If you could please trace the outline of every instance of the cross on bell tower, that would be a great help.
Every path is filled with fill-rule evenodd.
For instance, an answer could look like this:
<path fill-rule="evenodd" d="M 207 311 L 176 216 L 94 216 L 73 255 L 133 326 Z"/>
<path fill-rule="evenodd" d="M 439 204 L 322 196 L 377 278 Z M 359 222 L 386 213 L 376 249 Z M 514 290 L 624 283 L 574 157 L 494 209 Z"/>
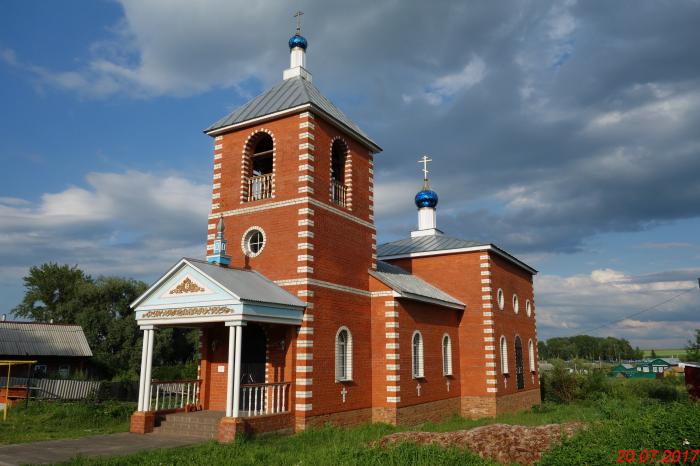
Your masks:
<path fill-rule="evenodd" d="M 286 80 L 299 76 L 309 81 L 312 79 L 311 75 L 306 68 L 306 50 L 309 42 L 301 34 L 301 17 L 304 13 L 301 11 L 297 11 L 293 16 L 296 21 L 296 30 L 294 35 L 289 39 L 290 57 L 290 67 L 283 72 L 283 79 Z"/>

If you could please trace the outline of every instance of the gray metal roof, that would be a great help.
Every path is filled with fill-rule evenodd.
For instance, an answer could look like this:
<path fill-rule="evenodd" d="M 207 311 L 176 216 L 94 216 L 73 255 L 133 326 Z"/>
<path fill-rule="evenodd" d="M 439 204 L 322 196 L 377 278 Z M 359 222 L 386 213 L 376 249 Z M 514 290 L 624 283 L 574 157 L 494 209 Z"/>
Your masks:
<path fill-rule="evenodd" d="M 303 105 L 310 104 L 360 138 L 376 152 L 382 151 L 378 145 L 371 140 L 365 133 L 328 99 L 309 81 L 301 77 L 295 77 L 283 81 L 253 99 L 227 116 L 218 121 L 205 130 L 205 134 L 222 128 Z"/>
<path fill-rule="evenodd" d="M 469 248 L 474 247 L 489 246 L 489 244 L 475 241 L 470 241 L 455 238 L 442 234 L 431 235 L 416 237 L 412 237 L 379 245 L 377 249 L 377 255 L 379 258 L 400 255 L 407 255 L 412 253 Z"/>
<path fill-rule="evenodd" d="M 77 325 L 64 325 L 24 322 L 0 322 L 0 356 L 55 356 L 88 357 L 93 355 L 81 327 Z"/>
<path fill-rule="evenodd" d="M 400 297 L 439 304 L 455 308 L 463 309 L 466 306 L 462 302 L 423 280 L 411 274 L 407 271 L 397 266 L 381 261 L 377 261 L 377 271 L 370 271 L 370 274 L 391 288 L 400 295 Z"/>
<path fill-rule="evenodd" d="M 377 255 L 379 259 L 386 259 L 407 256 L 416 253 L 426 253 L 471 248 L 482 248 L 491 251 L 514 264 L 518 265 L 532 274 L 536 274 L 537 270 L 507 252 L 492 244 L 455 238 L 442 234 L 411 237 L 396 241 L 382 244 L 377 247 Z"/>
<path fill-rule="evenodd" d="M 244 269 L 222 267 L 208 263 L 202 260 L 185 258 L 192 266 L 224 287 L 244 301 L 299 307 L 305 307 L 306 303 L 302 301 L 256 271 Z"/>

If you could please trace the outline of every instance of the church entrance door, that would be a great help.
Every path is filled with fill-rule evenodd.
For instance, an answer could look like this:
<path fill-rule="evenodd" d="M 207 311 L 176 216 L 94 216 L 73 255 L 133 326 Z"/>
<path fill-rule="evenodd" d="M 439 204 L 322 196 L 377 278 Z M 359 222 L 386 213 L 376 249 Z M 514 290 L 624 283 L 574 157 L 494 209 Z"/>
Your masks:
<path fill-rule="evenodd" d="M 254 384 L 265 383 L 265 367 L 266 361 L 267 339 L 266 335 L 261 326 L 253 323 L 250 323 L 243 328 L 241 363 L 241 384 Z"/>

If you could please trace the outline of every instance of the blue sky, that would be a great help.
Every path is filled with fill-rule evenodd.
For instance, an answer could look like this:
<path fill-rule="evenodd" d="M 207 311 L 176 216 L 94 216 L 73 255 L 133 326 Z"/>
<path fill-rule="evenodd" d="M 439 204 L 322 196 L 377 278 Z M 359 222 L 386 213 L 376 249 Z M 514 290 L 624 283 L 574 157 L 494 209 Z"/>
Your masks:
<path fill-rule="evenodd" d="M 293 30 L 292 9 L 305 10 L 303 29 L 309 41 L 308 64 L 317 86 L 384 148 L 376 163 L 378 240 L 401 238 L 416 225 L 412 196 L 421 183 L 417 157 L 426 152 L 434 158 L 432 184 L 441 196 L 438 225 L 453 236 L 490 241 L 513 252 L 541 271 L 535 282 L 539 337 L 574 334 L 642 310 L 694 286 L 700 273 L 700 110 L 699 3 L 688 0 L 667 4 L 649 1 L 595 2 L 556 1 L 532 2 L 345 2 L 249 3 L 233 1 L 102 1 L 38 2 L 4 1 L 0 31 L 0 312 L 9 312 L 22 297 L 21 278 L 30 266 L 49 260 L 78 265 L 93 275 L 116 274 L 150 281 L 182 255 L 202 256 L 210 191 L 212 142 L 201 130 L 279 80 L 288 62 L 287 38 Z M 700 291 L 696 289 L 657 309 L 594 333 L 622 336 L 643 347 L 683 346 L 694 328 L 700 327 Z"/>

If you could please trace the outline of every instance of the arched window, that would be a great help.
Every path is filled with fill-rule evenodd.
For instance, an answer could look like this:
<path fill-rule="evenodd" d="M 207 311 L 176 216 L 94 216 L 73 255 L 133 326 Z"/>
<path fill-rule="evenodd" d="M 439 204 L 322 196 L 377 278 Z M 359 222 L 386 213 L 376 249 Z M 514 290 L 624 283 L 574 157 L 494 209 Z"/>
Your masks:
<path fill-rule="evenodd" d="M 507 344 L 505 336 L 500 336 L 500 350 L 501 370 L 504 375 L 509 373 L 508 364 L 507 348 Z"/>
<path fill-rule="evenodd" d="M 348 148 L 344 141 L 340 139 L 333 140 L 331 148 L 331 201 L 342 206 L 346 206 L 347 196 L 347 187 L 345 181 L 345 173 Z"/>
<path fill-rule="evenodd" d="M 523 350 L 521 338 L 517 335 L 515 338 L 515 363 L 516 381 L 517 389 L 524 389 L 524 378 L 523 355 Z"/>
<path fill-rule="evenodd" d="M 452 355 L 451 340 L 449 335 L 445 334 L 442 340 L 442 346 L 443 368 L 443 376 L 452 376 Z"/>
<path fill-rule="evenodd" d="M 532 340 L 531 338 L 528 342 L 529 368 L 532 373 L 536 372 L 535 365 L 535 360 L 534 345 Z"/>
<path fill-rule="evenodd" d="M 336 334 L 336 381 L 348 381 L 352 380 L 352 336 L 348 328 L 344 327 L 341 327 Z"/>
<path fill-rule="evenodd" d="M 249 157 L 247 170 L 248 168 L 248 201 L 264 199 L 272 197 L 273 178 L 273 165 L 274 145 L 272 137 L 268 133 L 260 132 L 251 138 L 248 144 L 247 153 Z"/>
<path fill-rule="evenodd" d="M 528 317 L 530 317 L 532 312 L 531 303 L 529 299 L 527 300 L 526 301 L 526 313 Z"/>
<path fill-rule="evenodd" d="M 517 294 L 513 294 L 512 302 L 514 313 L 517 314 L 519 313 L 519 300 Z"/>
<path fill-rule="evenodd" d="M 413 378 L 424 378 L 424 362 L 423 341 L 421 333 L 419 331 L 415 331 L 413 335 L 412 342 L 412 372 Z"/>

